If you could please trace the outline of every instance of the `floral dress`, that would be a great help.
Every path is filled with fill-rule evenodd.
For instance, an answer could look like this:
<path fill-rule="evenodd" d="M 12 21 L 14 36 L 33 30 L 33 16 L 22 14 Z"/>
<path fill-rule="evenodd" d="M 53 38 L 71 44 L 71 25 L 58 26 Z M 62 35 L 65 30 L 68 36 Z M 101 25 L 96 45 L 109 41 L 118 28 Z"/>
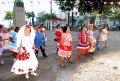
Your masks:
<path fill-rule="evenodd" d="M 21 41 L 21 51 L 22 53 L 17 55 L 16 59 L 18 60 L 14 63 L 14 64 L 11 70 L 11 72 L 14 72 L 16 74 L 25 74 L 30 72 L 34 72 L 37 68 L 38 66 L 38 62 L 33 49 L 35 49 L 33 47 L 34 41 L 31 41 L 29 36 L 23 36 L 22 40 Z"/>
<path fill-rule="evenodd" d="M 63 33 L 61 39 L 64 39 L 64 44 L 67 48 L 69 50 L 66 50 L 68 51 L 64 50 L 64 48 L 61 43 L 59 46 L 58 55 L 62 57 L 66 57 L 66 58 L 71 56 L 72 52 L 72 38 L 71 34 L 69 34 Z"/>
<path fill-rule="evenodd" d="M 88 50 L 90 47 L 88 43 L 87 45 L 88 38 L 88 34 L 83 32 L 82 32 L 78 34 L 78 39 L 79 41 L 77 47 L 78 50 Z"/>

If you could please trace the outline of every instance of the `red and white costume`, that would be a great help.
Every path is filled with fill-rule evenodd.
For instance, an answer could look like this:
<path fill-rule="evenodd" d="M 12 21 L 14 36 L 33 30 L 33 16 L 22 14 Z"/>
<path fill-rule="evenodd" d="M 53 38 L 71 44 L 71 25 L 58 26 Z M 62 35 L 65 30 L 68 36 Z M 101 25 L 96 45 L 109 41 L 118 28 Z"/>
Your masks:
<path fill-rule="evenodd" d="M 21 51 L 22 53 L 17 55 L 16 59 L 17 59 L 13 66 L 12 67 L 11 72 L 14 72 L 16 74 L 27 74 L 27 73 L 36 71 L 36 70 L 38 66 L 38 62 L 34 52 L 34 48 L 33 50 L 34 45 L 35 31 L 31 26 L 31 32 L 29 36 L 25 36 L 24 34 L 25 26 L 23 26 L 19 31 L 17 34 L 17 47 L 21 47 Z"/>
<path fill-rule="evenodd" d="M 72 52 L 72 37 L 70 33 L 69 34 L 63 33 L 61 39 L 64 39 L 64 44 L 67 48 L 67 50 L 64 50 L 64 47 L 60 44 L 59 46 L 58 55 L 62 57 L 66 57 L 66 58 L 71 56 Z"/>

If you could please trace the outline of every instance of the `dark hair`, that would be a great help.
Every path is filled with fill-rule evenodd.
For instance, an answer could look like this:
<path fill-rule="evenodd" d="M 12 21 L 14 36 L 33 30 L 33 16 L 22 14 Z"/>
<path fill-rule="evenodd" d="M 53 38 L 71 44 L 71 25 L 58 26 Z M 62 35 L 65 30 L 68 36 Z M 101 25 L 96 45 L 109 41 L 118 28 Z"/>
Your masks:
<path fill-rule="evenodd" d="M 85 26 L 82 26 L 80 30 L 82 33 L 82 31 Z"/>
<path fill-rule="evenodd" d="M 37 29 L 41 29 L 43 27 L 39 26 L 38 25 Z"/>
<path fill-rule="evenodd" d="M 16 27 L 15 30 L 15 32 L 18 32 L 20 28 L 18 27 Z"/>
<path fill-rule="evenodd" d="M 63 26 L 63 33 L 66 33 L 67 29 L 69 26 L 65 26 L 64 28 Z"/>
<path fill-rule="evenodd" d="M 3 25 L 0 25 L 0 27 L 1 29 Z"/>
<path fill-rule="evenodd" d="M 61 25 L 59 24 L 55 27 L 57 28 Z"/>
<path fill-rule="evenodd" d="M 44 24 L 39 25 L 42 26 L 44 26 Z"/>

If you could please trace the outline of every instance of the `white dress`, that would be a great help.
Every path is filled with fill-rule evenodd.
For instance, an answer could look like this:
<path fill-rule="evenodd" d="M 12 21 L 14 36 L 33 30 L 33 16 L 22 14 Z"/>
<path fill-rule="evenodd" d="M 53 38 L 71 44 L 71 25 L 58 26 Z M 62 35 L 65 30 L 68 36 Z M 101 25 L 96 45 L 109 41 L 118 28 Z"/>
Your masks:
<path fill-rule="evenodd" d="M 102 34 L 102 41 L 107 41 L 107 35 L 108 31 L 105 29 L 103 29 Z"/>
<path fill-rule="evenodd" d="M 22 48 L 21 47 L 23 55 L 24 57 L 26 55 L 27 56 L 26 59 L 20 59 L 20 56 L 17 56 L 17 60 L 14 64 L 11 70 L 11 72 L 14 72 L 16 74 L 25 74 L 31 72 L 36 71 L 36 70 L 38 66 L 38 62 L 33 49 L 33 43 L 34 45 L 33 41 L 30 41 L 30 37 L 28 36 L 23 36 L 22 39 L 22 46 L 21 44 Z"/>

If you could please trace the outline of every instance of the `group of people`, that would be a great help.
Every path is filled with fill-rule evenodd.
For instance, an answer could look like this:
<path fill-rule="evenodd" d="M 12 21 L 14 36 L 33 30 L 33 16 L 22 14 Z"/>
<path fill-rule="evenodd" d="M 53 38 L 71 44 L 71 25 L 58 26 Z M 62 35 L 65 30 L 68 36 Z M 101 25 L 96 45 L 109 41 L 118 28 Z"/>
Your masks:
<path fill-rule="evenodd" d="M 34 27 L 27 24 L 22 27 L 21 28 L 12 26 L 12 29 L 9 33 L 7 30 L 3 25 L 0 25 L 0 63 L 3 64 L 3 50 L 8 50 L 12 51 L 14 59 L 14 63 L 12 67 L 11 72 L 13 72 L 16 74 L 25 74 L 25 78 L 29 78 L 29 73 L 31 73 L 31 75 L 37 76 L 37 72 L 36 74 L 35 72 L 38 67 L 38 63 L 37 56 L 38 58 L 39 49 L 40 49 L 43 55 L 43 57 L 47 57 L 45 50 L 45 43 L 47 39 L 46 34 L 45 28 L 43 24 L 37 27 L 38 26 L 34 26 Z M 94 32 L 93 31 L 93 24 L 89 24 L 88 27 L 85 25 L 82 27 L 81 27 L 77 37 L 78 39 L 78 43 L 77 47 L 78 51 L 77 60 L 80 61 L 80 57 L 83 51 L 85 51 L 86 58 L 90 57 L 89 56 L 89 53 L 93 54 L 96 48 L 97 49 L 102 49 L 106 46 L 107 42 L 107 36 L 108 32 L 107 31 L 107 27 L 104 28 L 104 29 L 100 27 L 99 29 Z M 66 57 L 68 59 L 68 63 L 73 63 L 72 58 L 71 60 L 72 50 L 72 36 L 70 32 L 70 28 L 67 24 L 65 27 L 61 28 L 60 24 L 58 24 L 55 30 L 55 36 L 54 41 L 56 41 L 57 45 L 57 53 L 60 57 L 60 67 L 66 68 L 65 67 L 64 61 Z"/>
<path fill-rule="evenodd" d="M 80 56 L 82 55 L 83 51 L 85 51 L 85 55 L 87 59 L 89 56 L 89 54 L 94 54 L 94 51 L 97 50 L 103 50 L 103 48 L 107 46 L 107 34 L 108 36 L 107 26 L 103 27 L 105 28 L 99 27 L 98 28 L 98 29 L 94 31 L 93 28 L 93 24 L 88 24 L 88 27 L 85 23 L 85 25 L 79 29 L 79 32 L 77 37 L 78 41 L 77 48 L 78 51 L 77 60 L 80 61 Z M 70 27 L 68 26 L 66 26 L 62 28 L 61 27 L 59 24 L 56 27 L 55 32 L 54 30 L 55 34 L 54 42 L 55 40 L 57 44 L 57 51 L 56 53 L 61 57 L 60 60 L 60 66 L 64 68 L 65 67 L 64 60 L 66 58 L 67 58 L 69 63 L 73 63 L 71 58 L 72 52 L 72 37 L 70 31 Z M 63 32 L 62 30 L 63 28 Z"/>
<path fill-rule="evenodd" d="M 2 64 L 4 63 L 3 58 L 3 51 L 6 50 L 12 51 L 14 59 L 14 63 L 12 67 L 11 72 L 14 72 L 16 74 L 25 74 L 25 77 L 28 78 L 29 78 L 29 74 L 30 72 L 32 76 L 33 75 L 37 76 L 37 72 L 36 74 L 35 72 L 38 66 L 38 62 L 37 58 L 39 50 L 40 48 L 43 55 L 43 57 L 47 57 L 46 53 L 45 52 L 45 41 L 47 40 L 46 35 L 45 28 L 43 24 L 40 24 L 42 25 L 37 27 L 35 26 L 33 27 L 27 24 L 20 28 L 18 27 L 13 26 L 12 25 L 11 30 L 12 31 L 8 32 L 7 28 L 4 27 L 4 25 L 0 25 L 0 63 Z"/>

